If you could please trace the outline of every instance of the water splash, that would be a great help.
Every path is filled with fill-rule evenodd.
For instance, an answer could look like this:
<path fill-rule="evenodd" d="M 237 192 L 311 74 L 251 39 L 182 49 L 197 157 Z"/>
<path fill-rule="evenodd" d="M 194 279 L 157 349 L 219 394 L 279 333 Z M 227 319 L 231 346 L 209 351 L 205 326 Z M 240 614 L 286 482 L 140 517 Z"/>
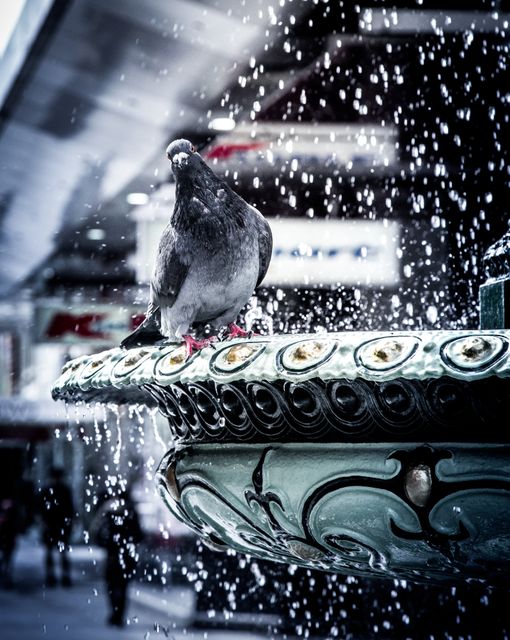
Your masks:
<path fill-rule="evenodd" d="M 93 422 L 94 436 L 95 448 L 97 452 L 101 446 L 103 436 L 102 435 L 99 426 L 98 417 L 98 413 L 99 409 L 104 407 L 98 403 L 95 403 L 93 410 Z"/>
<path fill-rule="evenodd" d="M 163 439 L 159 431 L 157 421 L 157 417 L 159 413 L 159 408 L 147 408 L 147 412 L 152 425 L 154 435 L 157 442 L 161 445 L 162 449 L 166 452 L 168 445 Z"/>
<path fill-rule="evenodd" d="M 115 417 L 116 440 L 115 447 L 113 453 L 113 463 L 118 466 L 120 463 L 120 458 L 122 446 L 122 433 L 120 421 L 120 410 L 118 405 L 112 404 L 107 405 L 109 411 L 113 413 Z"/>

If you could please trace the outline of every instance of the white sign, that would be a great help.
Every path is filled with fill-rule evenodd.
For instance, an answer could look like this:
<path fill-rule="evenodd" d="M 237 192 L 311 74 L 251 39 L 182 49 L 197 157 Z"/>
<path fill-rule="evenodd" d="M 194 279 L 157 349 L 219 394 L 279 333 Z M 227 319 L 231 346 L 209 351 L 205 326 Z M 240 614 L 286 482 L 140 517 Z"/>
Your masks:
<path fill-rule="evenodd" d="M 351 286 L 397 286 L 400 280 L 400 267 L 397 255 L 400 231 L 398 222 L 392 221 L 356 221 L 291 218 L 278 219 L 268 218 L 273 234 L 273 255 L 269 270 L 264 281 L 264 285 L 289 286 L 302 286 L 322 284 L 343 284 Z M 137 277 L 140 282 L 149 282 L 151 276 L 159 239 L 168 220 L 145 220 L 138 222 Z"/>
<path fill-rule="evenodd" d="M 273 256 L 269 270 L 264 281 L 264 285 L 293 286 L 305 286 L 311 284 L 340 284 L 360 286 L 397 286 L 400 279 L 400 268 L 397 256 L 397 249 L 399 245 L 399 223 L 392 221 L 356 221 L 291 218 L 292 219 L 268 219 L 273 233 Z"/>

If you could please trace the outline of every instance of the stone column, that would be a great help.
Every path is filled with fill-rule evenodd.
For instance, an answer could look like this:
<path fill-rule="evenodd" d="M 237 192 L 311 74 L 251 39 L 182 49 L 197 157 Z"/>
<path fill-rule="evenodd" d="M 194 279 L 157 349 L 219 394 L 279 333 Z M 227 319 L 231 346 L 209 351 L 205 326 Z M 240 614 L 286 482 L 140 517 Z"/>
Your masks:
<path fill-rule="evenodd" d="M 490 247 L 484 255 L 483 262 L 487 276 L 487 282 L 480 287 L 479 297 L 480 307 L 480 329 L 499 329 L 510 328 L 510 229 L 504 236 Z"/>

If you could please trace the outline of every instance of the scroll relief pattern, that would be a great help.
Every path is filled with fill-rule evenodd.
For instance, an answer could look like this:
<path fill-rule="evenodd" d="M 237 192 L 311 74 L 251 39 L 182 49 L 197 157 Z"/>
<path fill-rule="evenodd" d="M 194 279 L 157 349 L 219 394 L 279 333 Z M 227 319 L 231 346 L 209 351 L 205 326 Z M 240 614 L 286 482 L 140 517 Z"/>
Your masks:
<path fill-rule="evenodd" d="M 504 512 L 510 507 L 510 469 L 493 477 L 479 473 L 484 463 L 477 461 L 469 472 L 470 453 L 465 458 L 447 448 L 425 446 L 384 451 L 380 448 L 366 451 L 372 470 L 351 468 L 348 474 L 331 473 L 340 449 L 332 456 L 321 455 L 321 472 L 314 471 L 316 459 L 312 453 L 310 463 L 292 448 L 267 446 L 249 453 L 249 462 L 233 452 L 240 468 L 251 462 L 251 477 L 243 490 L 215 480 L 227 475 L 198 473 L 193 463 L 198 447 L 167 457 L 160 467 L 160 485 L 162 496 L 174 514 L 189 525 L 211 546 L 218 549 L 232 548 L 264 558 L 342 573 L 416 579 L 474 578 L 505 577 L 510 556 L 510 526 Z M 282 460 L 289 453 L 294 464 L 301 463 L 301 472 L 294 475 L 292 484 L 281 479 Z M 225 468 L 232 466 L 232 460 L 225 458 Z"/>

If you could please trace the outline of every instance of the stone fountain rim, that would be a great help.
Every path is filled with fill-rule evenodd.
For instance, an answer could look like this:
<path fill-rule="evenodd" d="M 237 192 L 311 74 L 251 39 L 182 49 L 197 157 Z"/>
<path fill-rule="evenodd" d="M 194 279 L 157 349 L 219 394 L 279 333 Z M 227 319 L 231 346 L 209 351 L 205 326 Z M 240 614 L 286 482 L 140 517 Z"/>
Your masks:
<path fill-rule="evenodd" d="M 184 361 L 181 344 L 172 342 L 126 350 L 116 348 L 90 355 L 81 356 L 67 363 L 51 391 L 54 399 L 153 404 L 146 391 L 148 385 L 166 387 L 177 383 L 184 384 L 207 381 L 221 383 L 286 380 L 290 382 L 301 382 L 318 378 L 325 381 L 341 379 L 386 382 L 399 379 L 422 380 L 449 377 L 469 382 L 494 377 L 510 378 L 510 330 L 457 330 L 395 331 L 365 331 L 263 336 L 220 342 L 215 349 L 207 348 Z"/>

